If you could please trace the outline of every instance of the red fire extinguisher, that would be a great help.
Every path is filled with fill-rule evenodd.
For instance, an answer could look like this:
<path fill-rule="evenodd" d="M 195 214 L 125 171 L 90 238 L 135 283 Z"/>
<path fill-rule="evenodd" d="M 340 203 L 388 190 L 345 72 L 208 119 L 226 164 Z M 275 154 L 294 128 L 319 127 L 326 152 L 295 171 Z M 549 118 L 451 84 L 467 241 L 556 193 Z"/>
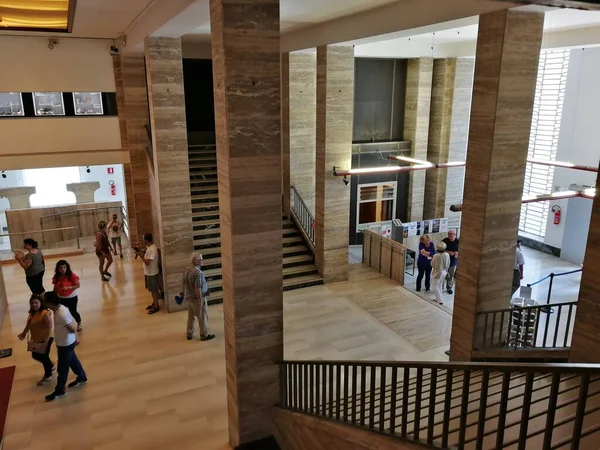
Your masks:
<path fill-rule="evenodd" d="M 553 205 L 551 209 L 554 214 L 554 217 L 553 222 L 555 225 L 559 225 L 561 220 L 561 207 L 557 205 Z"/>
<path fill-rule="evenodd" d="M 110 180 L 109 182 L 110 188 L 110 192 L 112 196 L 116 196 L 116 186 L 113 180 Z"/>

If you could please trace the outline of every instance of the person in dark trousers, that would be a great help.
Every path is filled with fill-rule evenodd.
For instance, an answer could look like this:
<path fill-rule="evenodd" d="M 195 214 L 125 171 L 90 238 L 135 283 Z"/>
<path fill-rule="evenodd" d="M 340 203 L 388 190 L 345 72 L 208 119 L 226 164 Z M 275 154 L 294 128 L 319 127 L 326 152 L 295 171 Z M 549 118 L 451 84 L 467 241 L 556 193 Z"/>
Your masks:
<path fill-rule="evenodd" d="M 448 270 L 445 278 L 446 282 L 446 289 L 449 294 L 453 294 L 453 287 L 455 276 L 458 258 L 459 240 L 456 236 L 456 231 L 452 229 L 448 231 L 448 237 L 442 240 L 446 245 L 446 252 L 450 257 L 450 266 Z"/>
<path fill-rule="evenodd" d="M 15 259 L 25 271 L 26 277 L 26 281 L 32 293 L 38 295 L 42 294 L 45 290 L 43 284 L 43 279 L 45 271 L 45 263 L 43 253 L 38 247 L 38 242 L 30 238 L 24 239 L 24 249 L 28 250 L 27 254 L 23 256 L 23 252 L 15 252 Z"/>
<path fill-rule="evenodd" d="M 49 356 L 53 341 L 51 336 L 53 327 L 52 314 L 47 308 L 43 307 L 39 296 L 34 294 L 29 300 L 30 308 L 27 322 L 24 329 L 18 336 L 19 340 L 24 340 L 29 332 L 30 340 L 28 344 L 29 350 L 32 354 L 32 358 L 42 364 L 44 369 L 44 375 L 37 385 L 40 386 L 49 382 L 52 380 L 52 373 L 55 369 L 54 365 Z"/>
<path fill-rule="evenodd" d="M 88 383 L 88 378 L 76 354 L 75 350 L 77 343 L 76 334 L 77 328 L 77 324 L 67 308 L 60 304 L 59 298 L 55 291 L 44 293 L 44 303 L 54 314 L 54 331 L 58 357 L 57 372 L 57 383 L 54 392 L 44 397 L 47 402 L 53 401 L 58 398 L 63 398 L 66 394 L 65 387 L 68 379 L 69 369 L 75 373 L 76 379 L 72 382 L 68 384 L 68 388 L 74 388 Z"/>
<path fill-rule="evenodd" d="M 66 260 L 59 260 L 56 265 L 55 270 L 55 274 L 53 277 L 52 282 L 54 286 L 54 290 L 59 297 L 60 303 L 68 308 L 71 314 L 77 322 L 77 331 L 82 331 L 82 322 L 80 314 L 77 310 L 78 300 L 78 296 L 77 291 L 80 287 L 80 283 L 79 278 L 76 274 L 72 272 L 70 265 Z"/>
<path fill-rule="evenodd" d="M 419 248 L 418 246 L 419 253 L 417 261 L 418 273 L 416 284 L 416 291 L 421 292 L 422 280 L 425 275 L 425 290 L 430 293 L 431 281 L 430 279 L 432 270 L 431 263 L 432 258 L 435 253 L 435 246 L 426 233 L 420 239 Z"/>
<path fill-rule="evenodd" d="M 517 243 L 515 261 L 514 269 L 513 271 L 512 292 L 513 294 L 520 289 L 521 283 L 522 278 L 523 280 L 523 267 L 525 263 L 524 257 L 521 248 L 521 239 L 517 239 Z"/>
<path fill-rule="evenodd" d="M 107 223 L 101 220 L 98 224 L 98 229 L 96 233 L 95 246 L 96 256 L 98 257 L 99 265 L 99 272 L 100 272 L 102 281 L 109 281 L 112 275 L 107 271 L 113 262 L 112 255 L 110 249 L 110 244 L 107 232 Z"/>

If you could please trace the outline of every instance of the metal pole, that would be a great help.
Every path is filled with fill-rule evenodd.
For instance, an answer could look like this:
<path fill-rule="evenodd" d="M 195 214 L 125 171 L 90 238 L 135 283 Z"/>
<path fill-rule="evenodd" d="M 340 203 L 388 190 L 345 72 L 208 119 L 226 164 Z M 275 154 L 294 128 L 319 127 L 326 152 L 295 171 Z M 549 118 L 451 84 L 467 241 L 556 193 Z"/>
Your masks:
<path fill-rule="evenodd" d="M 556 274 L 552 273 L 548 276 L 550 276 L 549 289 L 548 287 L 547 303 L 541 310 L 542 312 L 550 314 L 554 312 L 550 305 L 551 295 L 553 283 L 553 280 Z"/>

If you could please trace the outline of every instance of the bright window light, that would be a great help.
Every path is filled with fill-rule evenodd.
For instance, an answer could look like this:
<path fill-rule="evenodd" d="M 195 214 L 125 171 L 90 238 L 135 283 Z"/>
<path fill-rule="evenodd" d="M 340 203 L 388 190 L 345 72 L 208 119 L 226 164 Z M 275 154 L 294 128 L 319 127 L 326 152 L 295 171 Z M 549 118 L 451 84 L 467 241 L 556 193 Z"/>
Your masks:
<path fill-rule="evenodd" d="M 66 190 L 66 183 L 80 183 L 80 173 L 78 167 L 65 167 L 61 168 L 53 168 L 33 169 L 23 170 L 24 182 L 26 186 L 36 186 L 36 193 L 30 197 L 31 207 L 40 207 L 69 204 L 76 204 L 75 194 Z"/>

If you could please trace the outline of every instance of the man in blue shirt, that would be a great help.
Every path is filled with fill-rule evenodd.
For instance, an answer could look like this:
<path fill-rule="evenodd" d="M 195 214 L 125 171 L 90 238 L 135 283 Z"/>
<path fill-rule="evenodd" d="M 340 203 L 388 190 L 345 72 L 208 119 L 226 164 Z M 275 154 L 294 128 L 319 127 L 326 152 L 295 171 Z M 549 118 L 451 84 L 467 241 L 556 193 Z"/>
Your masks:
<path fill-rule="evenodd" d="M 209 333 L 208 324 L 207 298 L 210 294 L 207 282 L 202 271 L 203 257 L 200 253 L 192 255 L 192 263 L 185 271 L 183 275 L 182 288 L 181 296 L 187 301 L 188 305 L 187 338 L 190 341 L 193 337 L 194 327 L 196 318 L 198 319 L 200 330 L 201 341 L 205 341 L 214 339 L 215 335 Z"/>

